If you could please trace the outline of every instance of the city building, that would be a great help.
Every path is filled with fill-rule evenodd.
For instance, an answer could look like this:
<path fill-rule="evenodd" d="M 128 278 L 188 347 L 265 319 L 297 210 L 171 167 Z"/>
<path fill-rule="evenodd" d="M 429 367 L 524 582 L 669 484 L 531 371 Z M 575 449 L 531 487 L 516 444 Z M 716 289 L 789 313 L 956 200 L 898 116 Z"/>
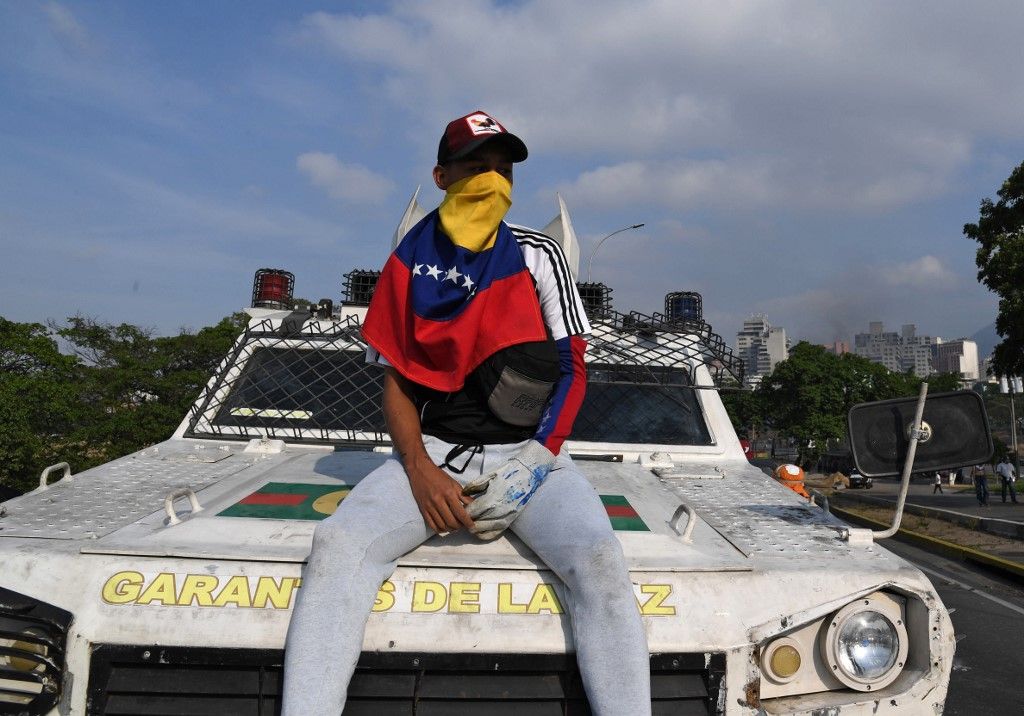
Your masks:
<path fill-rule="evenodd" d="M 899 332 L 885 332 L 883 322 L 870 322 L 868 333 L 854 334 L 854 353 L 882 365 L 892 372 L 902 372 L 911 371 L 919 377 L 925 377 L 935 372 L 932 365 L 933 347 L 941 342 L 941 338 L 917 335 L 915 324 L 904 324 Z"/>
<path fill-rule="evenodd" d="M 964 338 L 952 341 L 939 343 L 933 346 L 933 366 L 935 371 L 941 373 L 949 372 L 958 373 L 964 381 L 972 382 L 980 379 L 978 351 L 976 342 Z"/>
<path fill-rule="evenodd" d="M 737 334 L 736 350 L 738 355 L 745 363 L 745 382 L 749 385 L 755 385 L 779 363 L 788 357 L 789 344 L 784 327 L 771 327 L 765 314 L 752 314 L 744 323 L 742 328 Z"/>
<path fill-rule="evenodd" d="M 982 362 L 979 379 L 990 384 L 998 384 L 999 382 L 998 376 L 995 375 L 992 366 L 994 358 L 994 353 L 986 357 Z"/>
<path fill-rule="evenodd" d="M 845 341 L 840 341 L 838 340 L 828 344 L 823 344 L 823 346 L 828 352 L 838 356 L 851 352 L 849 343 Z"/>

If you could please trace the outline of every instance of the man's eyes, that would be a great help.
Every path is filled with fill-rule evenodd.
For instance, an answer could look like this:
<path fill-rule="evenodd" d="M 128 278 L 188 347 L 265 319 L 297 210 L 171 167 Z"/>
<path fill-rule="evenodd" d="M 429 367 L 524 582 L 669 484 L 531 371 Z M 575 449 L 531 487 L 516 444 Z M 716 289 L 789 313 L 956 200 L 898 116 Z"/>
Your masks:
<path fill-rule="evenodd" d="M 467 166 L 466 171 L 470 174 L 480 174 L 492 171 L 496 172 L 502 176 L 507 178 L 512 176 L 513 172 L 512 168 L 500 167 L 493 168 L 489 165 L 483 164 L 471 164 Z"/>

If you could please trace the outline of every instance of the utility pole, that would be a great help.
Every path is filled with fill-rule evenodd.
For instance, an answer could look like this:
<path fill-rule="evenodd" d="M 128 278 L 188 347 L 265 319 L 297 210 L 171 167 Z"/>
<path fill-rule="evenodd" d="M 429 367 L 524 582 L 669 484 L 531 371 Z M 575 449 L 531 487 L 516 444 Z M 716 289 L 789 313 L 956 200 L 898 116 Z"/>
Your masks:
<path fill-rule="evenodd" d="M 1014 467 L 1015 475 L 1020 479 L 1020 457 L 1018 448 L 1017 425 L 1015 409 L 1015 394 L 1021 391 L 1022 378 L 1011 376 L 1004 378 L 1000 378 L 1000 392 L 1009 394 L 1010 410 L 1010 423 L 1012 451 L 1014 456 Z"/>
<path fill-rule="evenodd" d="M 1018 449 L 1017 426 L 1015 411 L 1015 389 L 1021 380 L 1018 376 L 1009 379 L 1010 412 L 1012 447 L 1014 455 L 1014 462 L 1015 476 L 1020 479 L 1020 457 Z"/>

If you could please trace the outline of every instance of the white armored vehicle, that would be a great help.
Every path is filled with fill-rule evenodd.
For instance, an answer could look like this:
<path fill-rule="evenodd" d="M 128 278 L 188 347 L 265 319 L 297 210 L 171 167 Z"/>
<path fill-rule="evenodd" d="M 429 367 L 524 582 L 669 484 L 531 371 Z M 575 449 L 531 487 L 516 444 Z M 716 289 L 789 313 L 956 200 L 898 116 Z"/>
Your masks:
<path fill-rule="evenodd" d="M 171 439 L 78 475 L 59 465 L 42 474 L 40 488 L 0 506 L 0 714 L 273 714 L 278 712 L 284 638 L 315 526 L 391 449 L 379 406 L 382 374 L 365 363 L 360 324 L 376 273 L 350 272 L 341 310 L 288 311 L 292 275 L 263 269 L 257 275 L 251 321 Z M 594 331 L 589 347 L 589 391 L 567 448 L 600 494 L 625 552 L 650 646 L 654 714 L 934 714 L 942 711 L 955 647 L 950 618 L 923 573 L 749 465 L 714 386 L 740 364 L 702 319 L 697 294 L 670 294 L 665 315 L 617 314 L 601 284 L 582 285 Z M 559 581 L 513 534 L 485 544 L 462 532 L 434 538 L 401 559 L 393 576 L 380 586 L 345 714 L 589 714 L 579 679 Z M 578 264 L 578 248 L 564 208 L 547 231 L 564 244 L 571 265 Z M 398 232 L 419 216 L 414 200 Z"/>

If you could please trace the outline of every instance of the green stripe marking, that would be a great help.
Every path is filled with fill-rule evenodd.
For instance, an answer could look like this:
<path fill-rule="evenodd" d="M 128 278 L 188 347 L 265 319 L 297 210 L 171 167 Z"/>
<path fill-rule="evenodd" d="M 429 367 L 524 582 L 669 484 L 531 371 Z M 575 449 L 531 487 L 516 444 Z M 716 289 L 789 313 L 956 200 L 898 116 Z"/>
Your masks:
<path fill-rule="evenodd" d="M 609 514 L 609 519 L 614 531 L 651 531 L 629 502 L 624 495 L 609 495 L 601 494 L 600 498 L 606 510 Z"/>
<path fill-rule="evenodd" d="M 335 485 L 284 483 L 271 482 L 219 513 L 218 516 L 276 519 L 321 520 L 333 513 L 339 502 L 352 490 L 351 486 L 339 484 Z"/>
<path fill-rule="evenodd" d="M 270 482 L 220 513 L 217 516 L 272 519 L 321 520 L 333 513 L 337 506 L 351 491 L 351 486 L 339 484 L 335 485 Z M 624 495 L 599 495 L 614 531 L 650 531 Z"/>

